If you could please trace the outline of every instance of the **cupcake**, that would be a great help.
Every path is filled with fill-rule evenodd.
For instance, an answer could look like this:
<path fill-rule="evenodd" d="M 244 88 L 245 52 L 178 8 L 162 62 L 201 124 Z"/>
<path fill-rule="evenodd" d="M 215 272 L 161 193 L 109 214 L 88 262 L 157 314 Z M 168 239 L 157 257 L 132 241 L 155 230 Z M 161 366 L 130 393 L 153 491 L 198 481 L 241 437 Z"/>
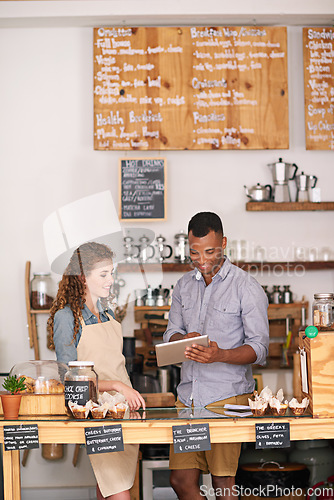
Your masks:
<path fill-rule="evenodd" d="M 126 408 L 127 410 L 127 405 L 124 403 L 117 403 L 119 404 L 112 406 L 114 407 L 109 407 L 108 414 L 106 415 L 110 416 L 114 419 L 123 419 L 125 414 Z"/>
<path fill-rule="evenodd" d="M 292 398 L 290 402 L 289 403 L 289 407 L 293 414 L 297 416 L 299 416 L 304 414 L 307 408 L 309 403 L 309 400 L 306 396 L 299 404 L 298 400 L 296 398 Z"/>
<path fill-rule="evenodd" d="M 268 402 L 259 397 L 256 397 L 258 398 L 254 400 L 248 399 L 249 405 L 252 412 L 254 416 L 262 416 L 264 415 L 266 411 L 268 406 Z"/>
<path fill-rule="evenodd" d="M 88 416 L 90 409 L 85 406 L 81 405 L 76 404 L 78 403 L 74 403 L 71 401 L 69 401 L 68 405 L 75 419 L 86 419 Z"/>
<path fill-rule="evenodd" d="M 102 405 L 94 404 L 90 411 L 93 418 L 96 419 L 104 419 L 107 413 L 108 409 L 108 405 L 105 403 Z"/>
<path fill-rule="evenodd" d="M 269 406 L 271 411 L 271 414 L 275 416 L 284 416 L 286 412 L 288 407 L 288 403 L 287 401 L 283 402 L 280 402 L 277 398 L 273 397 L 269 402 Z"/>

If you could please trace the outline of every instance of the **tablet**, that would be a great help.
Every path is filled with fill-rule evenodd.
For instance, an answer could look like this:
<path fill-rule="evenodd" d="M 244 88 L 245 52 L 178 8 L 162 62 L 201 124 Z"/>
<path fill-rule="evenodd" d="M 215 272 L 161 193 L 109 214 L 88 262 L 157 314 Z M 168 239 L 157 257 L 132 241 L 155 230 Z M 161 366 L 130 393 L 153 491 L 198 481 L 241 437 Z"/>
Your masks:
<path fill-rule="evenodd" d="M 185 356 L 185 348 L 190 347 L 194 344 L 196 344 L 207 347 L 209 346 L 208 335 L 202 335 L 202 336 L 190 338 L 182 340 L 174 341 L 166 343 L 162 343 L 155 346 L 156 351 L 157 363 L 158 366 L 164 366 L 172 364 L 180 363 L 187 360 Z"/>

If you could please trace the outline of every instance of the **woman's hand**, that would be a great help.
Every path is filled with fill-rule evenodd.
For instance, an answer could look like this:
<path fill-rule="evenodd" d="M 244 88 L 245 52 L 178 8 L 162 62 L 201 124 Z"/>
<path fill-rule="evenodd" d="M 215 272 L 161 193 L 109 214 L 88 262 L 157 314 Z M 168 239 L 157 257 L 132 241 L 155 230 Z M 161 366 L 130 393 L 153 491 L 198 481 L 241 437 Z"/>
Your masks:
<path fill-rule="evenodd" d="M 139 409 L 141 407 L 145 410 L 146 407 L 145 402 L 143 398 L 139 392 L 132 388 L 121 382 L 115 382 L 113 389 L 123 394 L 128 403 L 130 412 L 131 411 L 135 411 Z"/>

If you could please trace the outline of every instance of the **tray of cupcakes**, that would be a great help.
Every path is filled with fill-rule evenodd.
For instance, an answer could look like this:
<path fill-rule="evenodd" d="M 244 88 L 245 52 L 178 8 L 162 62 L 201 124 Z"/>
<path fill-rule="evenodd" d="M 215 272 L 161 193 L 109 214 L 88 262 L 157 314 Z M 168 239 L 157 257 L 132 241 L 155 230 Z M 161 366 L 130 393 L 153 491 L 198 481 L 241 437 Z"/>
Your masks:
<path fill-rule="evenodd" d="M 289 416 L 300 416 L 305 413 L 309 403 L 308 397 L 306 397 L 300 401 L 293 397 L 290 401 L 284 398 L 284 394 L 282 389 L 279 389 L 275 395 L 267 385 L 259 394 L 255 390 L 254 392 L 253 399 L 248 399 L 249 405 L 253 415 L 259 417 L 272 415 L 279 417 L 288 415 Z"/>
<path fill-rule="evenodd" d="M 124 396 L 118 392 L 113 395 L 107 392 L 103 392 L 100 396 L 97 403 L 90 400 L 84 405 L 80 405 L 71 401 L 68 402 L 68 407 L 72 415 L 76 419 L 86 419 L 90 418 L 97 419 L 103 419 L 107 418 L 116 419 L 123 419 L 128 408 L 128 404 Z"/>

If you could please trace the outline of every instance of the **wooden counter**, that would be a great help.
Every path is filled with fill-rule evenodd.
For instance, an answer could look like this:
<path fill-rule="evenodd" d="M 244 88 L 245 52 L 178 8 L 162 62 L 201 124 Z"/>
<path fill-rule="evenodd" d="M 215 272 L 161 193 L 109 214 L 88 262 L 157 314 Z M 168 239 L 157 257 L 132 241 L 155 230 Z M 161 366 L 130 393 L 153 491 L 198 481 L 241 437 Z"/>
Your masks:
<path fill-rule="evenodd" d="M 255 442 L 255 423 L 260 423 L 277 421 L 279 417 L 259 418 L 212 418 L 194 419 L 166 418 L 166 414 L 160 413 L 161 419 L 156 415 L 159 415 L 158 410 L 146 410 L 145 420 L 122 420 L 122 426 L 124 443 L 172 443 L 172 425 L 189 424 L 196 422 L 209 423 L 211 440 L 212 443 L 234 442 Z M 101 426 L 102 422 L 106 425 L 110 425 L 121 422 L 108 419 L 103 421 L 91 420 L 74 420 L 62 417 L 41 418 L 36 417 L 30 419 L 21 417 L 17 420 L 5 421 L 0 418 L 0 443 L 3 443 L 3 427 L 7 425 L 25 425 L 34 424 L 38 425 L 40 443 L 64 443 L 69 444 L 85 442 L 84 427 Z M 290 440 L 330 439 L 334 439 L 334 418 L 326 418 L 316 419 L 309 416 L 302 417 L 280 417 L 281 422 L 290 422 Z M 4 493 L 4 500 L 21 500 L 20 485 L 20 472 L 19 451 L 3 451 Z M 168 409 L 171 415 L 177 410 Z"/>

